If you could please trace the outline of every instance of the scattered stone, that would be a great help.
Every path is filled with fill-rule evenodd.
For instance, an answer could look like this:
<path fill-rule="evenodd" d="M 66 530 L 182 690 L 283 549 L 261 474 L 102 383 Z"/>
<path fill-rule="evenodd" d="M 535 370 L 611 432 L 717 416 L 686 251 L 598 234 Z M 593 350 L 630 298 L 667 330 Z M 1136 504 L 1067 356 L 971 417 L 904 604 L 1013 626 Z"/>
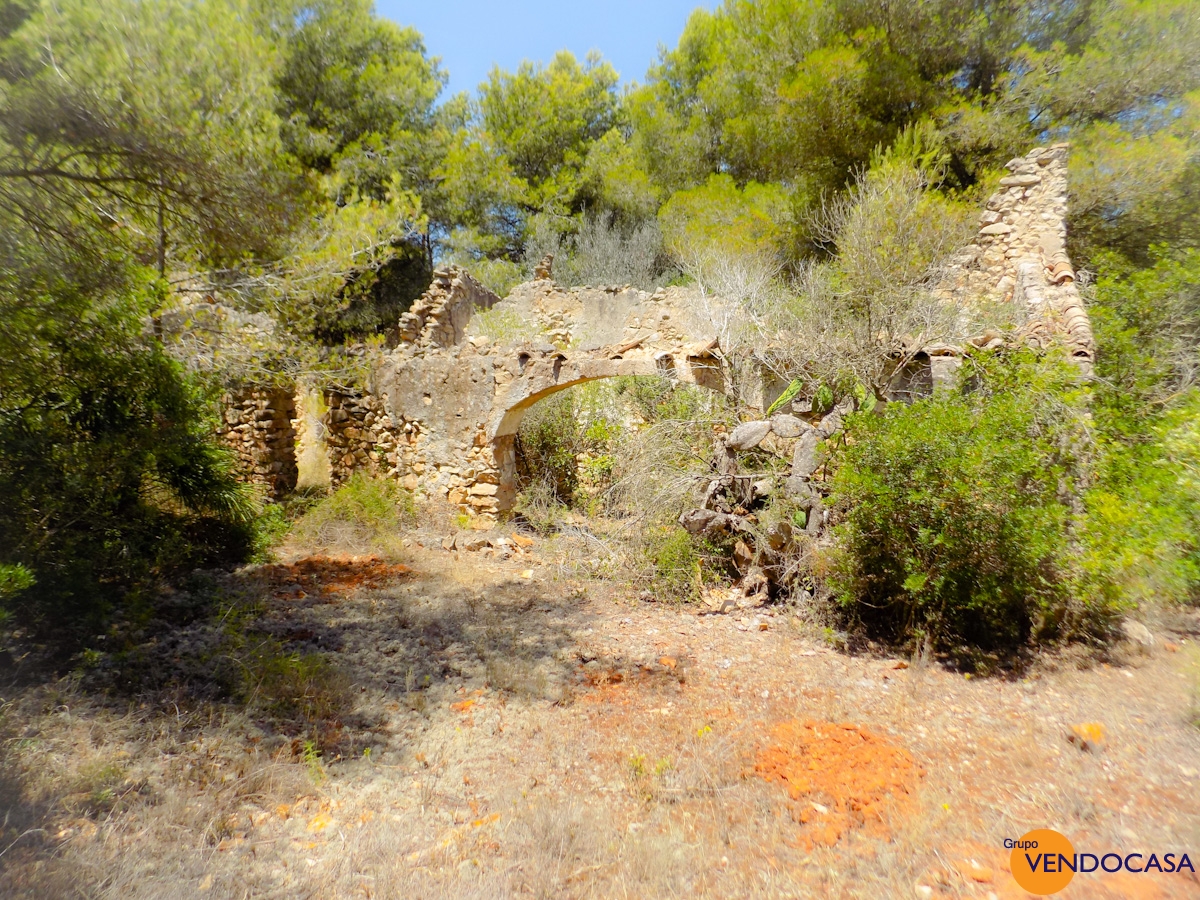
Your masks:
<path fill-rule="evenodd" d="M 512 542 L 517 546 L 524 549 L 528 549 L 533 547 L 535 543 L 533 539 L 514 531 L 511 536 Z"/>
<path fill-rule="evenodd" d="M 1125 639 L 1147 652 L 1156 648 L 1158 642 L 1150 631 L 1141 623 L 1128 618 L 1121 621 L 1121 631 Z"/>
<path fill-rule="evenodd" d="M 1096 753 L 1104 749 L 1107 741 L 1105 728 L 1102 723 L 1092 722 L 1071 725 L 1067 738 L 1069 742 L 1075 744 L 1081 751 Z"/>

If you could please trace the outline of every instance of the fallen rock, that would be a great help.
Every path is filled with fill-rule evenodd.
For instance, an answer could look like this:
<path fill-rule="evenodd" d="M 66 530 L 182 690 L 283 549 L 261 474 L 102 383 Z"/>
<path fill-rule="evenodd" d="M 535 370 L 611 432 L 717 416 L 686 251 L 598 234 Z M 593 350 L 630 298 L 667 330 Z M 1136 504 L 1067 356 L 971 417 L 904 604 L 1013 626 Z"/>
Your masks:
<path fill-rule="evenodd" d="M 459 549 L 465 550 L 469 552 L 475 552 L 492 546 L 491 541 L 484 537 L 475 536 L 467 539 L 458 545 Z"/>
<path fill-rule="evenodd" d="M 1157 645 L 1157 640 L 1149 630 L 1141 623 L 1131 619 L 1124 619 L 1121 623 L 1121 631 L 1124 638 L 1144 651 L 1149 651 L 1155 649 Z"/>
<path fill-rule="evenodd" d="M 456 547 L 456 543 L 457 535 L 452 534 L 444 538 L 441 543 L 442 548 L 447 551 L 453 551 Z"/>
<path fill-rule="evenodd" d="M 730 449 L 742 451 L 750 450 L 756 447 L 771 433 L 772 425 L 771 421 L 754 421 L 743 423 L 737 426 L 729 436 L 725 442 Z"/>
<path fill-rule="evenodd" d="M 524 549 L 528 549 L 533 547 L 535 542 L 533 539 L 519 533 L 515 532 L 511 536 L 512 542 L 517 546 Z"/>
<path fill-rule="evenodd" d="M 795 449 L 792 465 L 792 477 L 808 478 L 825 461 L 826 455 L 819 447 L 822 437 L 815 429 L 802 435 Z"/>

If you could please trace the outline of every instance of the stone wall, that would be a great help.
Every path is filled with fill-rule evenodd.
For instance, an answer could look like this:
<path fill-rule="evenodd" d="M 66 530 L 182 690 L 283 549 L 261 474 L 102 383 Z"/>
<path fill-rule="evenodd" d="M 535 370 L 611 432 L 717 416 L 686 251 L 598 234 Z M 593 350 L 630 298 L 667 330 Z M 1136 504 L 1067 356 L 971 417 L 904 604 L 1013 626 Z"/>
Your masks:
<path fill-rule="evenodd" d="M 497 306 L 492 296 L 469 290 L 471 278 L 453 267 L 439 273 L 440 281 L 401 328 L 404 340 L 381 360 L 373 373 L 371 393 L 393 421 L 403 423 L 394 464 L 386 472 L 423 497 L 441 498 L 472 514 L 490 515 L 511 508 L 516 492 L 515 432 L 526 409 L 548 395 L 583 382 L 623 375 L 663 375 L 709 386 L 722 384 L 714 324 L 696 292 L 674 289 L 649 293 L 625 287 L 563 287 L 546 278 L 518 286 Z M 488 327 L 500 326 L 497 335 L 465 317 L 469 311 L 495 308 L 499 316 L 489 318 Z M 334 455 L 351 462 L 367 449 L 340 443 Z M 479 305 L 472 308 L 467 301 L 474 295 Z"/>
<path fill-rule="evenodd" d="M 358 470 L 374 475 L 388 473 L 390 458 L 394 461 L 396 441 L 391 419 L 385 412 L 379 399 L 368 394 L 346 394 L 330 391 L 325 394 L 326 412 L 322 420 L 329 463 L 331 487 L 336 488 Z"/>
<path fill-rule="evenodd" d="M 296 443 L 294 421 L 296 413 L 294 395 L 289 389 L 246 387 L 229 393 L 222 398 L 222 422 L 217 436 L 237 454 L 239 476 L 242 481 L 263 485 L 271 497 L 278 498 L 294 490 L 297 484 Z"/>
<path fill-rule="evenodd" d="M 936 290 L 944 301 L 978 307 L 987 304 L 1010 304 L 1020 325 L 1015 341 L 1042 348 L 1059 341 L 1085 368 L 1090 368 L 1095 351 L 1091 327 L 1076 284 L 1076 275 L 1066 254 L 1067 176 L 1068 144 L 1057 144 L 1047 148 L 1038 148 L 1006 164 L 1010 174 L 1000 179 L 1000 188 L 987 202 L 975 240 L 951 259 Z"/>
<path fill-rule="evenodd" d="M 484 287 L 463 269 L 454 266 L 436 269 L 430 287 L 399 320 L 399 341 L 415 347 L 449 347 L 459 343 L 464 339 L 466 326 L 476 310 L 487 310 L 500 301 L 499 297 Z"/>
<path fill-rule="evenodd" d="M 324 420 L 332 486 L 337 487 L 358 471 L 394 479 L 422 498 L 441 497 L 453 504 L 477 514 L 489 514 L 498 511 L 501 500 L 511 503 L 511 498 L 499 497 L 499 469 L 482 427 L 475 428 L 467 446 L 457 445 L 448 453 L 443 435 L 433 422 L 413 414 L 388 414 L 386 399 L 369 393 L 353 395 L 331 392 L 326 395 L 327 410 Z"/>
<path fill-rule="evenodd" d="M 518 286 L 502 301 L 459 267 L 439 268 L 429 289 L 399 321 L 396 345 L 374 361 L 368 389 L 356 394 L 329 393 L 322 422 L 333 487 L 358 470 L 395 479 L 422 497 L 444 499 L 466 511 L 487 515 L 510 509 L 515 496 L 515 434 L 526 409 L 553 393 L 593 380 L 630 375 L 661 375 L 736 395 L 744 407 L 767 407 L 783 384 L 735 385 L 720 343 L 734 315 L 718 299 L 694 289 L 671 288 L 649 293 L 625 286 L 564 288 L 547 276 Z M 934 292 L 964 314 L 969 335 L 972 311 L 1008 306 L 1019 328 L 1006 338 L 990 332 L 970 341 L 978 347 L 1011 341 L 1043 346 L 1060 341 L 1086 368 L 1095 354 L 1091 331 L 1065 250 L 1067 186 L 1066 145 L 1054 145 L 1011 161 L 997 193 L 987 202 L 975 240 L 946 263 Z M 295 483 L 294 451 L 288 462 L 290 397 L 253 393 L 230 400 L 226 433 L 248 470 L 278 493 Z M 919 347 L 896 376 L 896 399 L 922 395 L 952 381 L 964 347 Z M 474 314 L 494 309 L 484 320 Z"/>

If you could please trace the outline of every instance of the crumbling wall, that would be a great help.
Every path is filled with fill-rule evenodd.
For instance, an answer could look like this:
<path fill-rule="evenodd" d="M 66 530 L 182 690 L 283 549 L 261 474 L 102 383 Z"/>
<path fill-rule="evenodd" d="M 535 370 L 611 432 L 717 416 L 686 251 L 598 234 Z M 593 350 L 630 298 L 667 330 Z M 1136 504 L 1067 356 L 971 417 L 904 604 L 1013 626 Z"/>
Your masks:
<path fill-rule="evenodd" d="M 235 452 L 238 460 L 238 478 L 245 482 L 263 485 L 271 497 L 278 498 L 294 490 L 297 482 L 295 423 L 296 410 L 293 392 L 289 389 L 270 387 L 244 387 L 226 394 L 222 399 L 222 423 L 218 430 L 218 437 Z"/>
<path fill-rule="evenodd" d="M 1039 147 L 1006 164 L 1010 174 L 1000 179 L 1000 188 L 987 202 L 975 240 L 951 259 L 935 291 L 944 301 L 979 308 L 996 303 L 1012 305 L 1018 321 L 1022 323 L 1015 340 L 1039 348 L 1062 342 L 1083 367 L 1089 368 L 1096 352 L 1091 327 L 1076 282 L 1076 274 L 1066 254 L 1067 176 L 1068 144 L 1056 144 L 1048 148 Z"/>
<path fill-rule="evenodd" d="M 436 269 L 430 287 L 399 320 L 399 340 L 415 347 L 449 347 L 460 343 L 464 339 L 466 325 L 476 310 L 486 310 L 500 301 L 499 297 L 487 289 L 461 268 L 452 266 Z"/>
<path fill-rule="evenodd" d="M 552 280 L 548 263 L 534 281 L 518 286 L 502 301 L 457 266 L 439 268 L 429 289 L 399 321 L 397 345 L 375 361 L 368 388 L 356 394 L 329 393 L 323 422 L 333 486 L 360 470 L 395 479 L 423 497 L 439 497 L 474 513 L 491 514 L 510 508 L 515 497 L 515 434 L 525 410 L 545 397 L 578 383 L 625 375 L 662 375 L 724 392 L 736 391 L 744 405 L 767 407 L 783 384 L 737 385 L 720 343 L 732 315 L 717 299 L 694 289 L 670 288 L 648 293 L 625 286 L 564 288 Z M 1040 346 L 1062 341 L 1086 367 L 1095 355 L 1091 331 L 1065 250 L 1067 188 L 1066 145 L 1054 145 L 1013 160 L 981 217 L 979 232 L 971 244 L 946 263 L 934 292 L 966 313 L 1007 305 L 1020 326 L 1014 340 Z M 270 478 L 273 491 L 294 481 L 294 467 L 254 448 L 259 444 L 281 454 L 291 437 L 266 426 L 284 400 L 239 402 L 228 429 L 256 478 Z M 896 398 L 922 395 L 952 381 L 962 347 L 922 347 L 898 370 L 894 387 Z M 817 438 L 832 426 L 828 417 L 817 427 L 788 417 L 757 425 L 770 440 L 796 446 L 792 480 L 801 489 L 811 474 Z M 989 332 L 970 343 L 990 347 L 1005 339 Z M 484 309 L 497 311 L 485 321 L 472 318 Z"/>
<path fill-rule="evenodd" d="M 451 267 L 440 270 L 434 285 L 401 322 L 401 342 L 376 366 L 369 395 L 338 407 L 345 422 L 329 421 L 328 430 L 339 434 L 331 445 L 333 464 L 347 473 L 360 465 L 394 478 L 422 497 L 439 497 L 473 514 L 490 515 L 510 508 L 515 499 L 515 429 L 525 409 L 542 397 L 576 383 L 623 374 L 668 374 L 688 380 L 693 367 L 709 376 L 716 365 L 712 324 L 703 328 L 703 311 L 685 291 L 673 289 L 652 294 L 623 287 L 565 288 L 546 278 L 520 285 L 502 303 L 500 323 L 513 332 L 488 336 L 468 316 L 496 306 L 496 296 L 471 286 L 476 283 L 464 271 Z M 385 416 L 393 424 L 396 442 L 372 457 L 366 417 L 368 406 L 379 421 Z"/>
<path fill-rule="evenodd" d="M 391 419 L 384 410 L 381 401 L 369 394 L 348 394 L 329 390 L 325 394 L 326 411 L 322 419 L 329 462 L 331 487 L 337 488 L 358 470 L 374 475 L 385 473 L 395 458 L 396 440 Z"/>

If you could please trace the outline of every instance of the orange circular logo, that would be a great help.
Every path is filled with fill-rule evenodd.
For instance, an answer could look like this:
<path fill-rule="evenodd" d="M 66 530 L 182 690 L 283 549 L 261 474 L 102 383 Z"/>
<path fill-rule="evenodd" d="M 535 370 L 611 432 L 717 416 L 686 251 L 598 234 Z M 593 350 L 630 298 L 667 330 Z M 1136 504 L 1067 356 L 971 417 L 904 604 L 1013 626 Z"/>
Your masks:
<path fill-rule="evenodd" d="M 1013 844 L 1010 859 L 1010 866 L 1013 877 L 1022 888 L 1034 895 L 1049 895 L 1064 889 L 1071 881 L 1075 873 L 1076 864 L 1074 847 L 1068 838 L 1056 831 L 1048 829 L 1039 829 L 1028 832 Z"/>

